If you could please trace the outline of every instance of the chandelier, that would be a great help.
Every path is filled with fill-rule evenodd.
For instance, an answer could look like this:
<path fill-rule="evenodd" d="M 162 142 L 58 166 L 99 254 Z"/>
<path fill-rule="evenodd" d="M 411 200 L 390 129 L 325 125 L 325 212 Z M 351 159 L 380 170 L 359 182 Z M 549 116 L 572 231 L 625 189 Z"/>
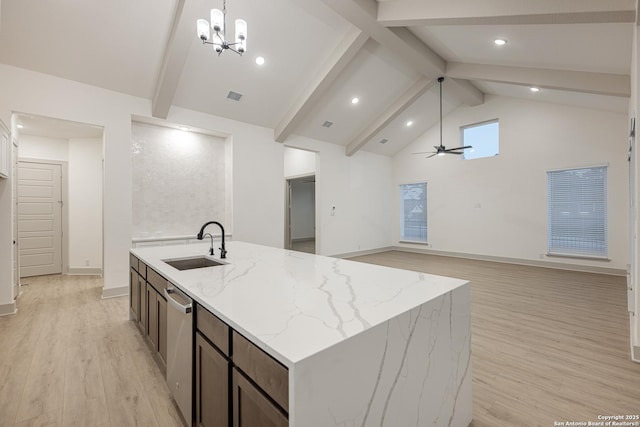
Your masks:
<path fill-rule="evenodd" d="M 203 44 L 208 44 L 212 45 L 219 56 L 224 50 L 230 50 L 240 55 L 246 51 L 247 25 L 246 21 L 239 19 L 235 19 L 235 42 L 230 43 L 226 36 L 226 0 L 223 0 L 223 7 L 222 11 L 218 9 L 211 9 L 210 17 L 210 22 L 205 19 L 197 19 L 197 31 L 198 37 L 202 40 Z M 210 27 L 213 31 L 212 35 L 210 31 Z"/>

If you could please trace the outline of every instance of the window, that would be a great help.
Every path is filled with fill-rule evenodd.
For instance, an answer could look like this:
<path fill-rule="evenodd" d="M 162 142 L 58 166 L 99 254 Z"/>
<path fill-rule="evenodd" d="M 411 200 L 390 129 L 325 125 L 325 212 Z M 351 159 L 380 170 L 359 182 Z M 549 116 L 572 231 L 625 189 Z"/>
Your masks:
<path fill-rule="evenodd" d="M 498 155 L 499 151 L 499 123 L 497 119 L 490 121 L 464 126 L 460 128 L 461 138 L 461 145 L 464 146 L 470 145 L 472 148 L 464 150 L 463 154 L 463 158 L 467 160 L 488 157 L 492 157 Z"/>
<path fill-rule="evenodd" d="M 548 254 L 596 257 L 607 257 L 608 250 L 607 235 L 607 202 L 606 198 L 607 180 L 607 166 L 551 171 L 547 172 L 548 184 Z"/>
<path fill-rule="evenodd" d="M 427 192 L 427 182 L 422 183 L 408 184 L 400 185 L 401 195 L 401 240 L 421 242 L 427 242 L 427 202 L 426 198 Z"/>

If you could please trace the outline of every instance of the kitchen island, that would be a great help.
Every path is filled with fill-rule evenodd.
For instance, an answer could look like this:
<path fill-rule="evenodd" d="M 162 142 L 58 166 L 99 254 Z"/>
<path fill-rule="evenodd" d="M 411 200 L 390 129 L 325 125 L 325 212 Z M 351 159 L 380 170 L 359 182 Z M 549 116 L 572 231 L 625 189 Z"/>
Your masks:
<path fill-rule="evenodd" d="M 470 284 L 462 280 L 279 249 L 241 242 L 229 242 L 227 258 L 221 261 L 223 265 L 180 271 L 163 261 L 207 255 L 208 245 L 201 244 L 131 249 L 131 253 L 152 271 L 192 298 L 199 308 L 230 328 L 230 346 L 247 341 L 282 365 L 288 383 L 284 400 L 270 397 L 264 401 L 276 403 L 288 419 L 288 425 L 300 427 L 353 426 L 468 426 L 472 417 L 470 341 Z M 229 351 L 230 365 L 234 365 L 234 351 Z M 231 395 L 229 405 L 239 405 Z M 272 386 L 271 381 L 264 381 L 265 389 Z"/>

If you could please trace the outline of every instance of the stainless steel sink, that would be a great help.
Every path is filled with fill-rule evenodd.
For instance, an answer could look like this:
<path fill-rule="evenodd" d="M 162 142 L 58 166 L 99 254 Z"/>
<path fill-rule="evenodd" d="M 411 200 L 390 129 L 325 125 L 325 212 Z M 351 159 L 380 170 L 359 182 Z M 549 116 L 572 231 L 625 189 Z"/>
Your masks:
<path fill-rule="evenodd" d="M 186 270 L 217 266 L 225 265 L 225 263 L 219 262 L 203 256 L 196 257 L 177 259 L 173 259 L 161 260 L 171 266 L 181 271 Z"/>

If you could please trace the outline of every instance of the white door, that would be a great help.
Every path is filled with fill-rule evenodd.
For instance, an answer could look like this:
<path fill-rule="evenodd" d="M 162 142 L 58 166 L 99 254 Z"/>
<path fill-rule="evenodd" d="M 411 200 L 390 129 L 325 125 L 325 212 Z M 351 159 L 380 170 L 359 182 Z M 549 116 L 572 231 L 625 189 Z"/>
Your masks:
<path fill-rule="evenodd" d="M 18 161 L 18 228 L 20 277 L 52 274 L 58 274 L 62 272 L 62 180 L 61 165 L 54 164 Z"/>

